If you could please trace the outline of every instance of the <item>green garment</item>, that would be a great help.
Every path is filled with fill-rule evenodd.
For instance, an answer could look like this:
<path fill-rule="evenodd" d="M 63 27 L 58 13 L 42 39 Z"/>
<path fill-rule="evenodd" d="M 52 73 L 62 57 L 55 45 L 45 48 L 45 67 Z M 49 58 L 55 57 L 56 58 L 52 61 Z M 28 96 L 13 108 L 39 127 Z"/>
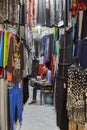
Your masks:
<path fill-rule="evenodd" d="M 60 46 L 59 41 L 56 41 L 55 44 L 55 59 L 56 57 L 59 53 Z"/>

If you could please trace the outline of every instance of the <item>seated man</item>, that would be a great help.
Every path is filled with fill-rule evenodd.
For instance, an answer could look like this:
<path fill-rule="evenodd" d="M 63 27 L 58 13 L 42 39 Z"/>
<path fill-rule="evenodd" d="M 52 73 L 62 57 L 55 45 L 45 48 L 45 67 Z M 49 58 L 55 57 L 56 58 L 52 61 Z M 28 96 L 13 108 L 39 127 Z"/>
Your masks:
<path fill-rule="evenodd" d="M 49 70 L 47 65 L 43 66 L 42 68 L 44 71 L 46 75 L 46 77 L 44 79 L 40 80 L 38 81 L 40 82 L 36 82 L 34 83 L 33 94 L 33 99 L 29 104 L 37 103 L 36 102 L 36 100 L 37 90 L 43 88 L 48 85 L 49 85 L 53 84 L 51 82 L 51 72 L 52 74 L 51 70 Z"/>

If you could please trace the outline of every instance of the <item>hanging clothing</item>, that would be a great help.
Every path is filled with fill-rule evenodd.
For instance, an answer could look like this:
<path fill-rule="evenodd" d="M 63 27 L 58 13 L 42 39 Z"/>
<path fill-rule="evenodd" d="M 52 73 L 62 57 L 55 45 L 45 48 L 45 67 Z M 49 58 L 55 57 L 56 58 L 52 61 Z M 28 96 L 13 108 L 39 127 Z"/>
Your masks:
<path fill-rule="evenodd" d="M 64 81 L 60 79 L 57 77 L 56 78 L 56 88 L 55 99 L 56 107 L 57 121 L 57 126 L 62 130 L 68 130 L 68 122 L 67 111 L 66 106 L 67 92 L 67 84 L 65 89 L 64 87 Z"/>
<path fill-rule="evenodd" d="M 25 26 L 25 46 L 30 49 L 31 49 L 32 45 L 32 33 L 29 27 L 27 26 Z"/>
<path fill-rule="evenodd" d="M 17 23 L 18 25 L 19 21 L 19 6 L 18 8 L 19 4 L 19 0 L 9 0 L 8 3 L 8 11 L 7 9 L 8 15 L 8 21 L 12 23 Z"/>
<path fill-rule="evenodd" d="M 50 0 L 46 0 L 46 26 L 49 27 L 50 27 Z"/>
<path fill-rule="evenodd" d="M 35 55 L 38 59 L 40 50 L 40 45 L 39 40 L 35 39 L 34 42 L 35 54 Z"/>
<path fill-rule="evenodd" d="M 46 22 L 46 0 L 38 0 L 38 4 L 37 9 L 38 7 L 37 14 L 37 25 L 45 26 Z"/>
<path fill-rule="evenodd" d="M 0 31 L 0 65 L 2 68 L 3 64 L 3 60 L 4 48 L 4 32 L 2 31 Z"/>
<path fill-rule="evenodd" d="M 9 90 L 9 97 L 10 109 L 9 107 L 10 111 L 10 129 L 13 130 L 14 130 L 14 126 L 15 114 L 16 107 L 17 107 L 18 117 L 19 123 L 22 123 L 22 84 L 20 83 L 16 83 L 15 85 L 11 87 L 10 85 Z"/>
<path fill-rule="evenodd" d="M 5 68 L 7 66 L 8 56 L 8 38 L 9 32 L 5 32 L 4 35 L 4 49 L 3 62 L 3 67 Z"/>
<path fill-rule="evenodd" d="M 36 77 L 38 74 L 38 72 L 39 60 L 35 59 L 32 61 L 32 77 L 35 78 L 36 78 Z"/>
<path fill-rule="evenodd" d="M 19 16 L 19 24 L 22 26 L 26 25 L 25 24 L 25 4 L 23 2 L 21 5 L 20 3 Z"/>
<path fill-rule="evenodd" d="M 26 1 L 26 15 L 25 13 L 26 19 L 26 25 L 31 27 L 35 27 L 37 24 L 37 11 L 38 7 L 37 9 L 38 1 L 39 0 L 29 0 L 31 1 L 27 0 Z"/>
<path fill-rule="evenodd" d="M 7 104 L 8 103 L 7 100 L 8 99 L 7 94 L 7 87 L 6 83 L 4 79 L 0 79 L 0 129 L 3 130 L 7 130 L 8 126 L 7 115 L 7 109 L 6 108 L 8 107 Z"/>
<path fill-rule="evenodd" d="M 25 77 L 29 75 L 29 65 L 28 52 L 26 48 L 25 49 L 25 45 L 23 49 L 24 51 L 23 55 L 24 53 L 24 64 L 23 77 Z"/>
<path fill-rule="evenodd" d="M 14 82 L 20 82 L 23 78 L 23 74 L 24 64 L 23 60 L 24 62 L 23 51 L 23 45 L 20 43 L 16 43 L 15 47 L 14 60 Z"/>
<path fill-rule="evenodd" d="M 86 24 L 87 22 L 86 23 L 87 19 L 87 10 L 84 10 L 83 15 L 82 26 L 82 30 L 80 31 L 82 31 L 81 35 L 81 39 L 84 39 L 87 35 L 87 28 Z"/>
<path fill-rule="evenodd" d="M 50 26 L 53 26 L 55 23 L 55 0 L 50 0 Z"/>
<path fill-rule="evenodd" d="M 7 0 L 3 0 L 1 1 L 0 2 L 0 20 L 1 18 L 0 22 L 3 23 L 4 20 L 8 19 L 8 10 L 7 6 L 8 8 L 8 4 Z"/>
<path fill-rule="evenodd" d="M 27 101 L 29 97 L 29 92 L 28 85 L 29 81 L 28 83 L 29 79 L 27 75 L 26 77 L 23 78 L 23 103 L 24 105 Z"/>
<path fill-rule="evenodd" d="M 85 70 L 80 67 L 76 65 L 72 64 L 68 70 L 68 84 L 67 88 L 68 86 L 67 91 L 67 104 L 68 116 L 69 120 L 71 120 L 75 122 L 76 124 L 80 124 L 84 125 L 86 121 L 86 108 L 85 108 L 87 104 L 86 100 L 87 86 L 87 70 Z"/>
<path fill-rule="evenodd" d="M 45 35 L 41 38 L 40 43 L 40 56 L 44 56 L 44 62 L 46 62 L 50 61 L 51 55 L 51 50 L 50 52 L 51 46 L 52 44 L 53 46 L 53 44 L 52 40 L 54 40 L 50 38 L 50 35 Z M 52 49 L 53 49 L 53 48 L 52 47 Z"/>
<path fill-rule="evenodd" d="M 8 59 L 7 72 L 7 80 L 9 81 L 13 81 L 13 75 L 14 63 L 13 56 L 14 58 L 15 46 L 15 38 L 13 34 L 11 33 L 9 33 L 8 42 L 9 40 L 8 47 Z"/>
<path fill-rule="evenodd" d="M 77 55 L 80 60 L 80 64 L 82 66 L 80 67 L 87 68 L 87 59 L 86 55 L 87 49 L 87 39 L 83 39 L 83 40 L 78 41 L 78 47 L 77 51 L 78 51 Z"/>

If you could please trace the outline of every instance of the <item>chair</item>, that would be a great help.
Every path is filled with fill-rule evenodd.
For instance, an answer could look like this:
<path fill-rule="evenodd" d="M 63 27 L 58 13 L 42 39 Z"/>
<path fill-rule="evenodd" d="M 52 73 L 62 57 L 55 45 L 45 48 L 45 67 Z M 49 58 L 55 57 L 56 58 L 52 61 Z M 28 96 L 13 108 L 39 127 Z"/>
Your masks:
<path fill-rule="evenodd" d="M 53 95 L 53 85 L 48 85 L 46 86 L 43 87 L 45 88 L 41 88 L 40 95 L 40 103 L 42 106 L 42 95 L 45 95 L 47 93 L 52 93 Z"/>

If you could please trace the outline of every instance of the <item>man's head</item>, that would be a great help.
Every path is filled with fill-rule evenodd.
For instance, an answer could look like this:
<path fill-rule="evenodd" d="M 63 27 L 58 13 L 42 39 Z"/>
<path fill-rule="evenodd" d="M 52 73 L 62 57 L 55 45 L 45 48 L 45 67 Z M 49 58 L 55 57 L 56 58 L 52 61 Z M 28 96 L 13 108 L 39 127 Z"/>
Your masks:
<path fill-rule="evenodd" d="M 48 67 L 49 66 L 45 65 L 42 67 L 42 70 L 46 73 L 48 71 Z"/>

